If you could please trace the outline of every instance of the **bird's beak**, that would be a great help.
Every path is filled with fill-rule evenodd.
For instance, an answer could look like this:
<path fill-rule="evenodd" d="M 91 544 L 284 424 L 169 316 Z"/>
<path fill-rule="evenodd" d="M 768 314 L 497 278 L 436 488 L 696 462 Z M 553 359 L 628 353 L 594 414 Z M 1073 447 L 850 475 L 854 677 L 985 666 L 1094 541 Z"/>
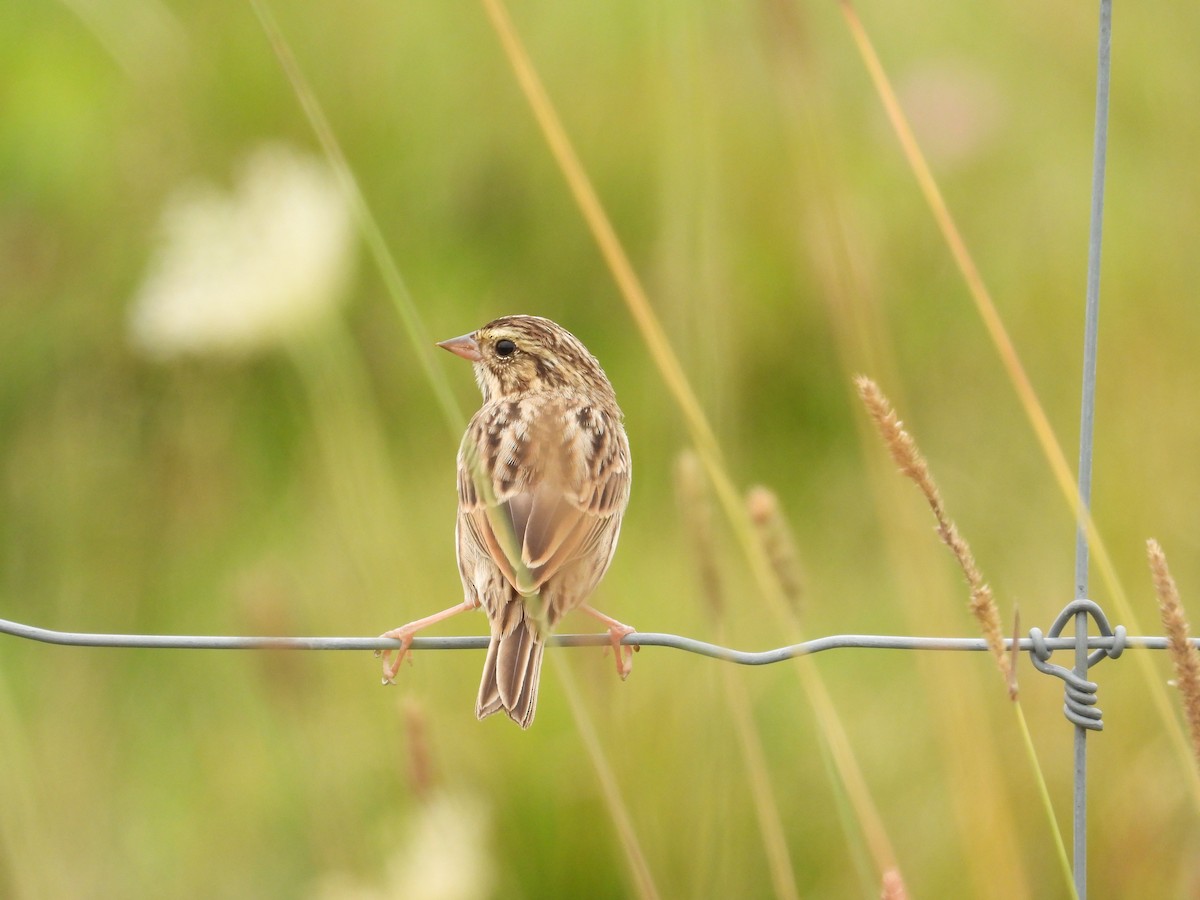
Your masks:
<path fill-rule="evenodd" d="M 471 334 L 461 336 L 440 342 L 436 345 L 447 350 L 469 361 L 476 362 L 482 358 L 478 344 Z"/>

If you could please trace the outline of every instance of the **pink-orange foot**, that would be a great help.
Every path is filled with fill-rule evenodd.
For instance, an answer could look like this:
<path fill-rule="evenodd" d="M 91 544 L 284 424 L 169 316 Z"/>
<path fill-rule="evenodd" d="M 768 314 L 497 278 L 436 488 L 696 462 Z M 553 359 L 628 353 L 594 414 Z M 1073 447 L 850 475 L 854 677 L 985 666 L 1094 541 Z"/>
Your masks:
<path fill-rule="evenodd" d="M 382 659 L 383 685 L 395 684 L 394 680 L 404 660 L 408 654 L 417 629 L 413 628 L 413 623 L 383 633 L 380 637 L 385 639 L 400 640 L 401 646 L 396 649 L 385 649 L 376 651 L 376 656 Z"/>
<path fill-rule="evenodd" d="M 622 680 L 626 679 L 632 670 L 633 662 L 633 654 L 641 647 L 635 646 L 626 646 L 621 643 L 626 636 L 636 633 L 636 629 L 626 625 L 602 613 L 587 604 L 580 606 L 581 611 L 597 619 L 607 626 L 618 675 Z"/>
<path fill-rule="evenodd" d="M 375 656 L 383 659 L 383 685 L 393 684 L 400 667 L 409 652 L 413 638 L 420 631 L 429 626 L 458 614 L 476 608 L 477 604 L 467 599 L 452 607 L 414 621 L 384 633 L 379 637 L 401 641 L 401 647 L 394 649 L 389 648 L 375 651 Z"/>

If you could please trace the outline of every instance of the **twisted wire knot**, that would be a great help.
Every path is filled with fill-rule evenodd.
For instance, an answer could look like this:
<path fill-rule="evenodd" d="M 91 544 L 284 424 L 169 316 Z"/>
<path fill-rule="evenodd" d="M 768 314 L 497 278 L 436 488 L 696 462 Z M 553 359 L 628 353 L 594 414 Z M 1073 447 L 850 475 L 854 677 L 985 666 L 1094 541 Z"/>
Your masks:
<path fill-rule="evenodd" d="M 1078 599 L 1067 605 L 1060 613 L 1046 635 L 1037 627 L 1029 629 L 1032 644 L 1031 661 L 1039 671 L 1062 679 L 1065 683 L 1064 715 L 1075 725 L 1100 732 L 1103 728 L 1102 711 L 1095 707 L 1098 684 L 1088 680 L 1072 670 L 1048 662 L 1053 652 L 1046 644 L 1046 638 L 1059 638 L 1065 625 L 1081 612 L 1086 613 L 1096 622 L 1102 636 L 1114 638 L 1112 647 L 1095 649 L 1087 658 L 1088 669 L 1105 658 L 1118 658 L 1125 650 L 1126 630 L 1124 626 L 1111 627 L 1102 609 L 1090 599 Z"/>

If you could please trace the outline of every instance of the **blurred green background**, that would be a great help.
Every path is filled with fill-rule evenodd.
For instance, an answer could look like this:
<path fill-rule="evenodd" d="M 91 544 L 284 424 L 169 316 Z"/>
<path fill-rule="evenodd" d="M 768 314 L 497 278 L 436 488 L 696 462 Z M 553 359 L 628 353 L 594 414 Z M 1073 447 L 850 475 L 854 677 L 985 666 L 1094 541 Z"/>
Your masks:
<path fill-rule="evenodd" d="M 298 337 L 243 353 L 155 353 L 130 338 L 131 313 L 156 253 L 167 199 L 197 178 L 235 191 L 240 165 L 264 141 L 319 155 L 319 146 L 249 4 L 17 0 L 0 8 L 0 616 L 52 628 L 122 632 L 374 635 L 461 598 L 452 543 L 457 441 L 372 258 L 360 243 L 342 306 Z M 852 396 L 852 374 L 875 376 L 919 440 L 1007 618 L 1046 628 L 1071 595 L 1074 524 L 895 141 L 835 3 L 563 3 L 513 2 L 512 15 L 720 438 L 735 482 L 773 487 L 792 522 L 804 567 L 803 631 L 975 635 L 960 578 L 916 492 L 896 476 Z M 626 896 L 633 890 L 616 830 L 554 667 L 548 666 L 532 731 L 471 714 L 482 653 L 420 653 L 386 691 L 371 654 L 144 651 L 63 648 L 0 638 L 0 895 L 7 897 Z M 688 433 L 550 156 L 480 5 L 432 1 L 301 3 L 274 10 L 376 217 L 430 338 L 458 336 L 505 312 L 541 313 L 572 329 L 604 363 L 625 411 L 635 462 L 634 493 L 616 560 L 594 603 L 637 628 L 714 639 L 672 484 Z M 1075 459 L 1095 64 L 1095 9 L 1056 0 L 1002 4 L 863 4 L 860 11 L 1069 457 Z M 1192 610 L 1200 610 L 1198 381 L 1200 155 L 1198 8 L 1117 6 L 1093 508 L 1144 633 L 1158 629 L 1143 540 L 1158 537 Z M 1004 691 L 987 656 L 842 651 L 813 659 L 846 726 L 913 896 L 1064 896 L 1066 891 Z M 771 879 L 718 663 L 651 647 L 622 685 L 601 650 L 564 651 L 663 897 L 771 896 Z M 1188 773 L 1130 655 L 1096 669 L 1107 730 L 1091 739 L 1091 896 L 1180 896 L 1200 890 L 1200 831 Z M 878 887 L 829 773 L 795 666 L 736 671 L 760 739 L 801 897 L 873 897 Z M 1068 842 L 1071 732 L 1061 714 L 1061 686 L 1021 663 L 1023 702 Z M 752 650 L 779 644 L 781 635 L 725 528 L 719 531 L 729 643 Z M 433 360 L 466 415 L 479 403 L 468 367 L 447 354 Z M 437 633 L 483 633 L 477 613 L 442 626 Z M 1118 619 L 1098 578 L 1093 596 Z"/>

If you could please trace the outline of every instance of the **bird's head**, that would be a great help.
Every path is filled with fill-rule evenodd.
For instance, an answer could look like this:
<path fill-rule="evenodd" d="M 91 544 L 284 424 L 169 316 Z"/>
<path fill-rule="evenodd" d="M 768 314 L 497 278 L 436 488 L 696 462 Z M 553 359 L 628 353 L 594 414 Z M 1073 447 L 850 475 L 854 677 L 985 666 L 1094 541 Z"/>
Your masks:
<path fill-rule="evenodd" d="M 486 402 L 499 397 L 516 397 L 532 393 L 573 391 L 588 392 L 615 403 L 612 388 L 598 362 L 581 342 L 565 329 L 548 319 L 525 315 L 513 315 L 496 319 L 472 333 L 441 342 L 437 345 L 473 363 L 476 379 Z"/>

